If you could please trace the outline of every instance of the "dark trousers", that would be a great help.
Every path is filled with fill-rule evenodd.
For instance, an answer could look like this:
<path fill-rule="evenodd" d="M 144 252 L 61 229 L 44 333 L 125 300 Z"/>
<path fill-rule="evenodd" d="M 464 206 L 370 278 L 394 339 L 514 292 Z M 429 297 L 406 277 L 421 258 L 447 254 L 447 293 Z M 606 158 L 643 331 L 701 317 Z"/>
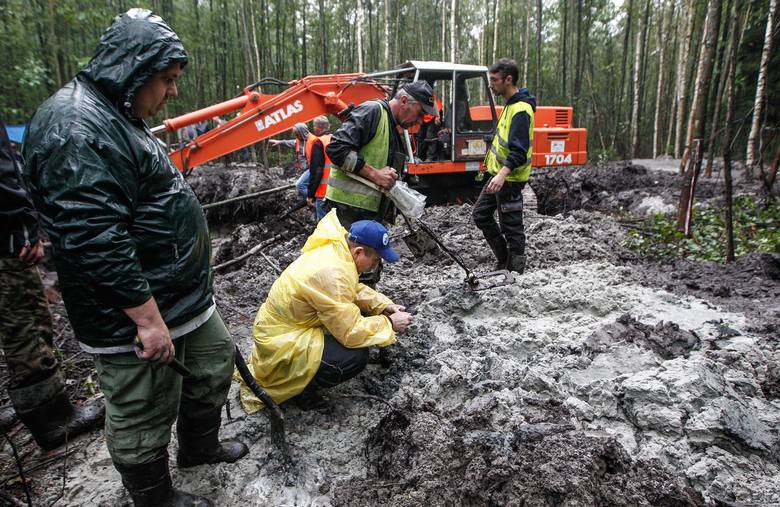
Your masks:
<path fill-rule="evenodd" d="M 367 365 L 369 354 L 369 348 L 346 348 L 331 335 L 326 332 L 322 359 L 318 370 L 309 385 L 324 388 L 331 388 L 358 375 Z"/>
<path fill-rule="evenodd" d="M 519 183 L 505 182 L 498 194 L 489 194 L 483 190 L 473 208 L 472 213 L 473 220 L 488 242 L 492 244 L 501 237 L 505 241 L 510 253 L 514 255 L 524 255 L 526 241 L 523 223 L 523 202 L 522 193 L 525 183 Z M 494 218 L 494 214 L 498 210 L 498 225 Z"/>

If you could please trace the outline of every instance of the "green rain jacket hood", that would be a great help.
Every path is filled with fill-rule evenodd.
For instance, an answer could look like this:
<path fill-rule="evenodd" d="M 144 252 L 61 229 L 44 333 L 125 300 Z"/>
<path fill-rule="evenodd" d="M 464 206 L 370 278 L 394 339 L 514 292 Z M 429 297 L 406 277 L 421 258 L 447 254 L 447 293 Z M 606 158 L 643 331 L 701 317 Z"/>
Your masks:
<path fill-rule="evenodd" d="M 136 326 L 121 309 L 142 305 L 153 295 L 168 327 L 186 324 L 213 305 L 209 234 L 199 201 L 144 122 L 129 115 L 134 94 L 152 74 L 175 63 L 186 63 L 186 54 L 178 37 L 160 18 L 145 10 L 133 9 L 118 17 L 104 34 L 90 63 L 72 80 L 40 106 L 31 123 L 22 149 L 25 161 L 24 174 L 42 225 L 50 237 L 62 295 L 77 339 L 89 347 L 106 351 L 128 348 L 136 333 Z"/>

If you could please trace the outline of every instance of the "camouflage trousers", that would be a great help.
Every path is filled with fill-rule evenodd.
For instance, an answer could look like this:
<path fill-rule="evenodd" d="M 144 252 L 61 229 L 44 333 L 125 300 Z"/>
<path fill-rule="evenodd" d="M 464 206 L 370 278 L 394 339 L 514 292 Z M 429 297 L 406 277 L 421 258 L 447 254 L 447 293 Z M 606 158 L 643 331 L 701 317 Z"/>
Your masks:
<path fill-rule="evenodd" d="M 51 376 L 57 370 L 58 364 L 53 352 L 52 332 L 52 320 L 38 268 L 22 262 L 15 258 L 0 258 L 0 338 L 10 375 L 9 388 L 13 389 L 32 385 Z"/>

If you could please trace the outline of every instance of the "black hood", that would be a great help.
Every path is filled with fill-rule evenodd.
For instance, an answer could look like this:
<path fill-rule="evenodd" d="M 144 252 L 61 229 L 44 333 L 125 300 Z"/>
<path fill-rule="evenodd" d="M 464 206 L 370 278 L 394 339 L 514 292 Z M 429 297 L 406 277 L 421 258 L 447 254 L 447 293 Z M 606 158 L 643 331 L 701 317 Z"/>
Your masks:
<path fill-rule="evenodd" d="M 523 101 L 531 105 L 534 112 L 536 111 L 537 105 L 535 96 L 531 95 L 530 91 L 525 86 L 517 91 L 510 99 L 506 104 L 511 104 L 519 101 Z"/>
<path fill-rule="evenodd" d="M 154 73 L 165 69 L 176 63 L 187 64 L 187 56 L 182 43 L 178 37 L 165 23 L 160 17 L 147 10 L 134 8 L 116 17 L 111 25 L 104 33 L 91 60 L 78 74 L 95 83 L 99 90 L 119 106 L 127 114 L 130 110 L 134 94 Z"/>

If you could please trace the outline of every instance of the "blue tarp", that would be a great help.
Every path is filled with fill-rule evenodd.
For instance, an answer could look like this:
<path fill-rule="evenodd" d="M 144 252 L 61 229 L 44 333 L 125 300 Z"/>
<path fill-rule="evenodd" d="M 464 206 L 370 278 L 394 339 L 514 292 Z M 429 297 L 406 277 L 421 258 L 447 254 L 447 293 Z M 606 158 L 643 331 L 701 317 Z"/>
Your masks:
<path fill-rule="evenodd" d="M 10 141 L 18 144 L 22 144 L 26 128 L 26 125 L 6 125 L 6 129 L 8 137 Z"/>

